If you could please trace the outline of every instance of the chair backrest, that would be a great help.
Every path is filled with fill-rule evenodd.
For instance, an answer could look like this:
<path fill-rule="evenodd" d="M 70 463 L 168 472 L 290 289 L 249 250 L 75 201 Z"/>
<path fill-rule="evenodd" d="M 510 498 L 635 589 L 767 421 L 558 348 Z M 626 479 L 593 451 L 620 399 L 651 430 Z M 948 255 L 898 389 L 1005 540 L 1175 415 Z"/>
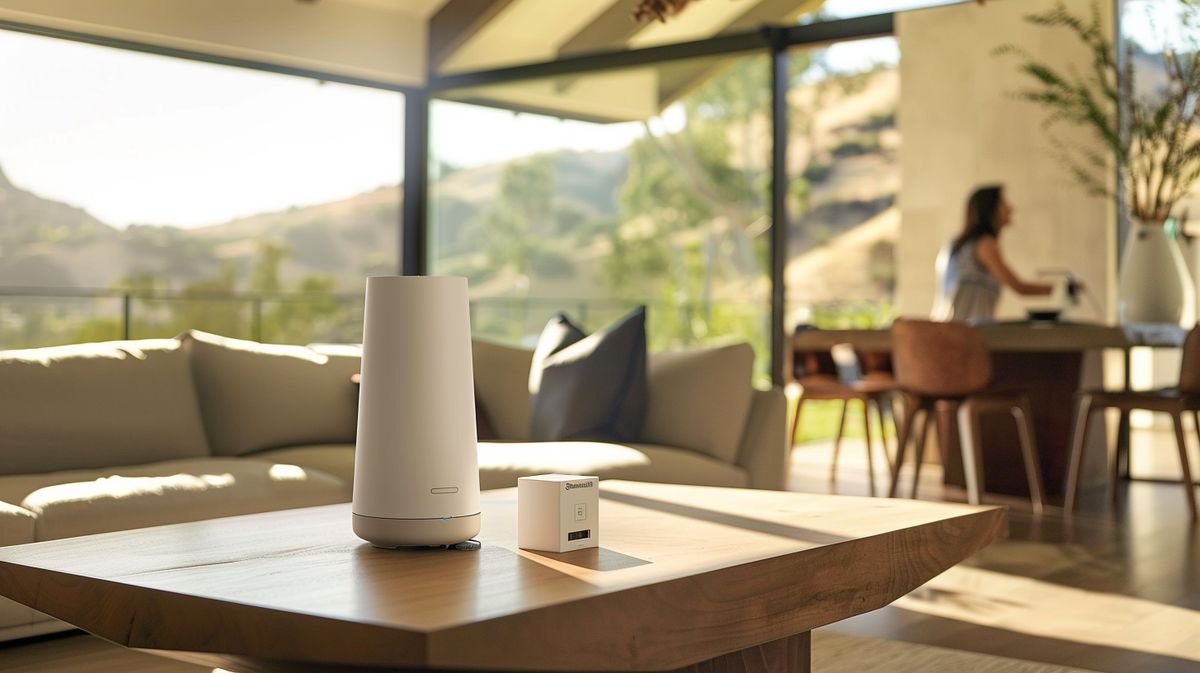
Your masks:
<path fill-rule="evenodd" d="M 839 374 L 837 365 L 829 349 L 814 349 L 794 348 L 793 353 L 793 376 L 795 381 L 803 383 L 807 381 L 820 381 L 839 382 Z"/>
<path fill-rule="evenodd" d="M 894 381 L 894 368 L 892 355 L 890 351 L 870 351 L 855 349 L 855 355 L 858 361 L 862 379 L 866 380 L 889 381 Z"/>
<path fill-rule="evenodd" d="M 953 397 L 970 394 L 982 390 L 990 380 L 992 372 L 990 353 L 981 333 L 977 329 L 962 323 L 949 323 L 899 319 L 892 324 L 891 333 L 896 382 L 901 389 L 916 395 Z"/>
<path fill-rule="evenodd" d="M 1200 394 L 1200 323 L 1189 331 L 1184 343 L 1179 381 L 1179 390 L 1186 394 Z"/>

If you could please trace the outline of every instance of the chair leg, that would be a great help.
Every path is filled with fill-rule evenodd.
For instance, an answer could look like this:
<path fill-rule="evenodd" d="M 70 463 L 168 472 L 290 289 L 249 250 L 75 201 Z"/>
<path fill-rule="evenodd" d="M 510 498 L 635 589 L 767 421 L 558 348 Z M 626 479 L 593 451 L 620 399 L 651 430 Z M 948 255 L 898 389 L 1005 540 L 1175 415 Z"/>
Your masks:
<path fill-rule="evenodd" d="M 1177 446 L 1180 456 L 1183 481 L 1191 513 L 1193 519 L 1200 518 L 1200 510 L 1198 510 L 1195 492 L 1196 488 L 1192 479 L 1182 421 L 1182 412 L 1178 410 L 1171 412 L 1175 431 Z"/>
<path fill-rule="evenodd" d="M 1017 425 L 1030 493 L 1033 512 L 1039 515 L 1043 513 L 1045 496 L 1039 454 L 1037 448 L 1035 431 L 1033 426 L 1032 411 L 1028 399 L 1023 398 L 1018 405 L 1013 407 L 1012 411 Z"/>
<path fill-rule="evenodd" d="M 795 413 L 793 419 L 790 437 L 791 437 L 791 443 L 789 447 L 789 454 L 791 448 L 794 447 L 798 440 L 798 434 L 800 426 L 800 421 L 802 409 L 805 399 L 803 391 L 802 390 L 797 399 Z"/>
<path fill-rule="evenodd" d="M 1194 426 L 1198 441 L 1200 439 L 1200 410 L 1194 410 L 1193 413 Z"/>
<path fill-rule="evenodd" d="M 880 432 L 880 440 L 881 450 L 885 458 L 889 471 L 890 471 L 892 463 L 892 459 L 886 436 L 886 424 L 884 410 L 884 397 L 879 397 L 874 400 L 874 404 Z"/>
<path fill-rule="evenodd" d="M 894 399 L 897 393 L 888 393 L 884 398 L 886 405 L 887 416 L 890 418 L 895 431 L 896 436 L 898 441 L 899 435 L 899 429 L 895 409 Z"/>
<path fill-rule="evenodd" d="M 933 409 L 925 409 L 922 422 L 918 429 L 914 454 L 914 470 L 910 498 L 916 499 L 917 497 L 920 475 L 929 428 L 934 422 L 934 416 Z"/>
<path fill-rule="evenodd" d="M 1067 514 L 1071 514 L 1077 504 L 1079 485 L 1084 462 L 1086 443 L 1089 431 L 1090 420 L 1093 409 L 1091 395 L 1081 395 L 1077 405 L 1075 423 L 1072 440 L 1064 501 L 1064 507 Z M 1111 457 L 1111 461 L 1115 466 L 1115 457 Z"/>
<path fill-rule="evenodd" d="M 888 497 L 896 497 L 899 484 L 899 474 L 904 461 L 909 437 L 912 433 L 912 428 L 919 406 L 917 400 L 906 398 L 904 406 L 904 416 L 897 430 L 897 445 L 896 454 L 892 464 L 891 475 L 891 481 L 889 486 Z"/>
<path fill-rule="evenodd" d="M 1198 441 L 1200 439 L 1200 410 L 1193 410 L 1193 414 L 1194 426 Z"/>
<path fill-rule="evenodd" d="M 958 422 L 964 474 L 967 490 L 969 504 L 981 504 L 983 489 L 982 457 L 979 421 L 974 402 L 968 398 L 958 409 Z"/>
<path fill-rule="evenodd" d="M 870 423 L 870 403 L 869 398 L 863 398 L 862 402 L 863 408 L 863 426 L 866 451 L 869 491 L 869 493 L 873 498 L 876 494 L 873 461 L 873 452 Z"/>
<path fill-rule="evenodd" d="M 844 433 L 846 419 L 849 400 L 843 400 L 837 433 L 835 439 L 833 450 L 830 477 L 831 482 L 836 481 L 837 467 L 841 443 Z"/>

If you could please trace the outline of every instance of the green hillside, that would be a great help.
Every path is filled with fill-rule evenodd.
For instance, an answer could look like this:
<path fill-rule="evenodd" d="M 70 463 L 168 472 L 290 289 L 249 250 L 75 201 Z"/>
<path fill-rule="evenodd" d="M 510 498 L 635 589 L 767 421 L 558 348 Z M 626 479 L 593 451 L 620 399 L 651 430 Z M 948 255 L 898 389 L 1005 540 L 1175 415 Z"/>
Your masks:
<path fill-rule="evenodd" d="M 245 287 L 263 241 L 282 246 L 286 253 L 280 269 L 282 282 L 289 286 L 312 275 L 332 276 L 339 291 L 358 291 L 365 274 L 394 272 L 397 268 L 401 187 L 382 187 L 339 201 L 261 214 L 196 229 L 141 225 L 119 230 L 102 222 L 81 209 L 40 197 L 13 184 L 0 172 L 0 285 L 108 288 L 127 278 L 154 278 L 161 287 L 177 289 L 216 276 L 225 264 L 234 265 L 240 289 Z M 458 171 L 437 182 L 433 207 L 434 235 L 439 254 L 452 256 L 477 249 L 480 227 L 497 190 L 503 166 L 488 166 Z M 615 216 L 615 192 L 623 181 L 627 160 L 619 153 L 562 153 L 552 156 L 555 191 L 552 198 L 566 224 L 577 225 L 597 217 Z"/>
<path fill-rule="evenodd" d="M 756 105 L 729 105 L 728 82 L 754 88 L 750 80 L 767 72 L 756 59 L 747 59 L 682 101 L 693 123 L 673 135 L 647 135 L 621 150 L 605 152 L 560 151 L 470 168 L 439 167 L 431 179 L 429 211 L 432 273 L 467 276 L 471 280 L 477 330 L 501 339 L 522 339 L 537 331 L 551 312 L 567 308 L 593 327 L 636 302 L 652 305 L 652 345 L 671 348 L 720 335 L 745 338 L 765 349 L 768 215 L 764 109 Z M 152 225 L 114 229 L 77 208 L 42 198 L 0 177 L 0 284 L 103 288 L 126 287 L 182 293 L 193 300 L 136 301 L 135 337 L 190 327 L 288 341 L 353 339 L 362 322 L 352 307 L 331 305 L 324 297 L 360 294 L 364 275 L 396 271 L 402 187 L 384 186 L 342 200 L 260 214 L 191 230 Z M 790 299 L 802 302 L 888 301 L 893 281 L 891 251 L 897 228 L 893 202 L 898 189 L 896 107 L 900 88 L 895 70 L 885 68 L 795 90 L 789 192 L 792 215 L 788 278 Z M 120 322 L 112 304 L 76 302 L 51 311 L 0 301 L 0 346 L 116 336 Z M 313 306 L 199 301 L 202 296 L 246 291 L 304 292 L 315 298 Z"/>

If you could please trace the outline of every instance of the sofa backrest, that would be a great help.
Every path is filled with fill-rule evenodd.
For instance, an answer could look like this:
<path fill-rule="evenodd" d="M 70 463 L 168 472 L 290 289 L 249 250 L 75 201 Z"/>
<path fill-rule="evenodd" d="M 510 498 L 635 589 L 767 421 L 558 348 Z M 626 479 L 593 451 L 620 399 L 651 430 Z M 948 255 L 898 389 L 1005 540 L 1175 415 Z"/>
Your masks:
<path fill-rule="evenodd" d="M 360 358 L 350 352 L 324 352 L 303 346 L 273 345 L 222 337 L 194 330 L 179 337 L 190 360 L 204 424 L 213 455 L 235 456 L 273 448 L 307 444 L 354 443 L 357 423 L 357 389 L 350 377 L 359 371 Z"/>
<path fill-rule="evenodd" d="M 178 338 L 85 344 L 0 353 L 0 475 L 134 464 L 207 455 L 242 455 L 272 448 L 329 443 L 354 443 L 357 423 L 357 388 L 350 379 L 360 368 L 360 349 L 353 347 L 309 347 L 262 344 L 192 331 Z M 650 354 L 648 362 L 648 407 L 642 441 L 696 451 L 735 464 L 751 404 L 753 351 L 746 343 L 725 347 Z M 476 394 L 498 435 L 504 440 L 529 441 L 530 403 L 528 380 L 532 351 L 478 340 L 472 342 Z"/>
<path fill-rule="evenodd" d="M 739 343 L 721 347 L 651 353 L 648 362 L 648 404 L 642 438 L 644 442 L 693 450 L 732 464 L 736 462 L 753 396 L 752 380 L 754 353 L 750 344 Z"/>
<path fill-rule="evenodd" d="M 529 375 L 533 354 L 531 350 L 503 345 L 476 339 L 473 343 L 473 365 L 476 396 L 498 436 L 505 440 L 530 441 L 530 410 Z"/>
<path fill-rule="evenodd" d="M 653 353 L 649 354 L 647 375 L 648 397 L 642 442 L 693 450 L 730 463 L 736 462 L 753 397 L 752 376 L 754 353 L 748 344 L 740 343 L 721 347 Z M 505 440 L 529 441 L 530 396 L 527 382 L 533 351 L 476 340 L 473 349 L 476 394 L 498 435 Z"/>
<path fill-rule="evenodd" d="M 155 339 L 96 343 L 0 352 L 0 474 L 22 474 L 134 464 L 208 455 L 209 451 L 186 355 L 174 339 Z"/>

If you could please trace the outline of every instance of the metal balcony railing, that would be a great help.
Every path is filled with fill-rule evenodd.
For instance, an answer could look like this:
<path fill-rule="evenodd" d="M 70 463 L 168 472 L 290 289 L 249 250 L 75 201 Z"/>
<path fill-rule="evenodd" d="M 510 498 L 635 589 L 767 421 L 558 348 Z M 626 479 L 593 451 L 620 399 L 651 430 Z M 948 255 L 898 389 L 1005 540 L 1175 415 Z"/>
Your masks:
<path fill-rule="evenodd" d="M 170 337 L 193 327 L 251 340 L 284 343 L 308 343 L 314 341 L 358 341 L 361 337 L 363 296 L 357 293 L 224 292 L 188 290 L 7 286 L 0 286 L 0 349 L 41 346 L 92 340 Z M 527 297 L 477 297 L 470 304 L 472 323 L 478 334 L 515 342 L 527 342 L 538 334 L 549 318 L 560 310 L 592 329 L 625 313 L 640 302 L 611 298 Z M 680 341 L 687 342 L 717 336 L 740 336 L 753 341 L 765 337 L 768 305 L 765 298 L 756 302 L 646 302 L 652 320 L 659 320 Z M 719 322 L 729 334 L 712 334 Z"/>

